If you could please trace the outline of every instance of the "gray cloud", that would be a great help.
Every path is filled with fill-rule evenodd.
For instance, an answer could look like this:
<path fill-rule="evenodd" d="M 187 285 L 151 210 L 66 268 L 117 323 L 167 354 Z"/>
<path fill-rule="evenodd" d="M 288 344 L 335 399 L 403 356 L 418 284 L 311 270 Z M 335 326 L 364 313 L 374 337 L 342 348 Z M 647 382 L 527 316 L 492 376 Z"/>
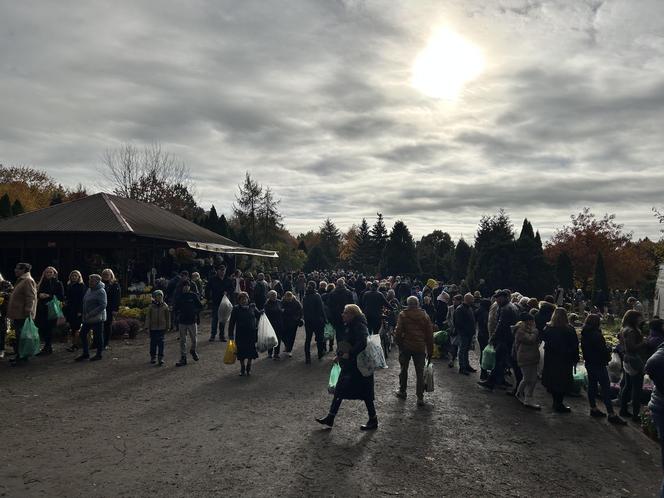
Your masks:
<path fill-rule="evenodd" d="M 246 170 L 281 196 L 286 225 L 294 232 L 315 228 L 329 215 L 343 228 L 383 211 L 389 223 L 402 217 L 417 237 L 437 227 L 470 238 L 480 217 L 505 206 L 516 221 L 527 215 L 546 236 L 585 204 L 598 212 L 610 211 L 638 235 L 658 236 L 659 227 L 649 208 L 661 202 L 664 107 L 664 5 L 656 0 L 632 1 L 468 0 L 393 2 L 384 0 L 237 2 L 194 0 L 185 7 L 176 3 L 119 1 L 111 4 L 36 1 L 5 3 L 0 26 L 0 163 L 32 165 L 46 170 L 64 184 L 99 184 L 102 151 L 128 141 L 139 144 L 158 141 L 191 167 L 201 203 L 229 214 L 237 184 Z M 455 102 L 438 101 L 422 95 L 409 85 L 411 65 L 432 31 L 446 25 L 485 49 L 487 69 Z"/>

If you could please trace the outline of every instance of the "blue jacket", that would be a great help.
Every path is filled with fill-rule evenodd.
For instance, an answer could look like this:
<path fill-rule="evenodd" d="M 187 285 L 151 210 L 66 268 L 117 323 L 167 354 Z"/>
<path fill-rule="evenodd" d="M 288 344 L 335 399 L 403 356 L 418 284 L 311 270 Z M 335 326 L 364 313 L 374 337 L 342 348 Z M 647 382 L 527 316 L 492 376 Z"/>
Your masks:
<path fill-rule="evenodd" d="M 94 289 L 88 288 L 83 299 L 82 314 L 82 321 L 87 324 L 94 323 L 104 322 L 106 318 L 107 297 L 104 284 L 101 281 Z"/>

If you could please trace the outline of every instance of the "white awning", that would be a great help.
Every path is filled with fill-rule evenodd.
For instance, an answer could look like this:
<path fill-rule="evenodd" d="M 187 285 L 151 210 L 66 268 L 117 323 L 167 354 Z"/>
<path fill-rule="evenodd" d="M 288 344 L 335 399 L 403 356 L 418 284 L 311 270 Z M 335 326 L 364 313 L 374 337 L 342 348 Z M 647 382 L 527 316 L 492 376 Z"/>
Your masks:
<path fill-rule="evenodd" d="M 207 243 L 186 241 L 188 246 L 193 249 L 197 249 L 209 252 L 237 255 L 246 255 L 273 258 L 278 258 L 278 253 L 274 251 L 248 248 L 244 247 L 237 247 L 213 243 Z"/>

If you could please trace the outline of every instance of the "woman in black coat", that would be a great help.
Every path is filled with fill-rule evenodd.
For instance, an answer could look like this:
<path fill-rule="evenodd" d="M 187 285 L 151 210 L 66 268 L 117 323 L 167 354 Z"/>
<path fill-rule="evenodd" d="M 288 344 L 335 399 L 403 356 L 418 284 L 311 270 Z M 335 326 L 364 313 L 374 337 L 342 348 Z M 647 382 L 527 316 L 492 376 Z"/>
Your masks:
<path fill-rule="evenodd" d="M 374 401 L 374 379 L 373 374 L 366 377 L 362 375 L 357 366 L 357 355 L 365 349 L 367 344 L 367 339 L 369 335 L 366 318 L 358 306 L 353 304 L 347 304 L 344 309 L 342 316 L 343 321 L 347 328 L 343 338 L 338 345 L 336 361 L 340 364 L 341 372 L 335 389 L 334 396 L 328 415 L 323 418 L 317 418 L 316 421 L 331 428 L 339 408 L 343 400 L 364 400 L 369 418 L 368 422 L 360 427 L 361 430 L 373 430 L 377 428 L 378 424 Z"/>
<path fill-rule="evenodd" d="M 283 316 L 283 330 L 285 350 L 289 357 L 292 357 L 292 350 L 296 338 L 297 330 L 301 323 L 303 310 L 300 302 L 296 300 L 291 291 L 286 291 L 282 300 Z"/>
<path fill-rule="evenodd" d="M 272 357 L 277 361 L 279 358 L 281 343 L 284 339 L 283 332 L 283 312 L 282 301 L 277 298 L 277 292 L 271 289 L 267 294 L 267 300 L 264 305 L 264 311 L 272 326 L 277 337 L 278 343 L 276 347 L 268 352 L 268 357 Z"/>
<path fill-rule="evenodd" d="M 88 287 L 83 283 L 81 274 L 78 270 L 74 270 L 70 274 L 65 293 L 65 306 L 63 312 L 71 330 L 71 338 L 72 342 L 67 351 L 72 352 L 78 350 L 78 334 L 80 330 L 82 322 L 82 314 L 83 298 Z"/>
<path fill-rule="evenodd" d="M 61 282 L 57 279 L 58 274 L 56 269 L 49 266 L 43 271 L 42 276 L 38 284 L 38 298 L 35 322 L 44 341 L 44 346 L 38 355 L 46 355 L 52 353 L 52 332 L 57 324 L 57 318 L 49 318 L 48 314 L 48 304 L 53 298 L 57 298 L 61 303 L 64 299 L 64 288 Z"/>
<path fill-rule="evenodd" d="M 566 311 L 562 308 L 557 308 L 552 315 L 551 322 L 545 327 L 542 337 L 545 343 L 544 366 L 542 376 L 542 383 L 553 396 L 553 410 L 559 413 L 568 413 L 572 410 L 563 404 L 563 395 L 573 389 L 573 370 L 579 359 L 578 348 L 578 338 L 575 330 L 569 323 Z"/>
<path fill-rule="evenodd" d="M 312 337 L 315 337 L 317 347 L 318 359 L 320 360 L 325 354 L 325 342 L 323 334 L 326 320 L 324 305 L 321 297 L 316 291 L 316 285 L 314 281 L 309 281 L 307 286 L 303 300 L 303 311 L 305 330 L 305 342 L 304 346 L 305 358 L 305 364 L 311 364 L 310 344 Z"/>
<path fill-rule="evenodd" d="M 229 320 L 228 336 L 235 339 L 237 348 L 237 357 L 240 361 L 241 371 L 239 376 L 249 376 L 253 359 L 259 358 L 256 350 L 257 334 L 257 324 L 260 313 L 256 308 L 254 304 L 249 304 L 249 295 L 245 292 L 238 293 L 238 304 L 234 307 Z"/>
<path fill-rule="evenodd" d="M 101 274 L 103 284 L 104 284 L 107 296 L 106 319 L 104 323 L 103 340 L 103 344 L 105 349 L 108 347 L 112 333 L 113 313 L 118 311 L 120 303 L 121 293 L 120 287 L 115 277 L 114 272 L 110 269 L 104 269 Z"/>

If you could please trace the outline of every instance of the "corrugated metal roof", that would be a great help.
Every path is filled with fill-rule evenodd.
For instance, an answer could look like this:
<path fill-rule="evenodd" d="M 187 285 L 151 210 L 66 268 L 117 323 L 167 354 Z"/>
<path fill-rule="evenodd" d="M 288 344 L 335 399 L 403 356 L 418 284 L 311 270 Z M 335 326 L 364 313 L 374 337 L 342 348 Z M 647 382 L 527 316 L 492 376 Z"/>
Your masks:
<path fill-rule="evenodd" d="M 84 198 L 16 216 L 0 221 L 0 232 L 48 233 L 57 232 L 102 232 L 131 233 L 141 236 L 186 242 L 200 242 L 246 249 L 248 254 L 265 255 L 268 251 L 245 248 L 236 242 L 215 233 L 154 205 L 105 193 L 99 193 Z"/>

